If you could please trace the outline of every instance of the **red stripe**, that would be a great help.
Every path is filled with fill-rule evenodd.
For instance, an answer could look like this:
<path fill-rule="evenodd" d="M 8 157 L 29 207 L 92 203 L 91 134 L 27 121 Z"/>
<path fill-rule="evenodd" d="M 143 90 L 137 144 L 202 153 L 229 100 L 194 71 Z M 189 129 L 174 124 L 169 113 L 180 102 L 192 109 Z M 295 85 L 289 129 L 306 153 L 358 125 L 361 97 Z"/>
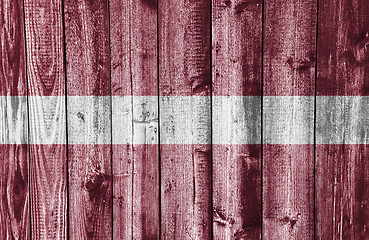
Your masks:
<path fill-rule="evenodd" d="M 30 194 L 31 216 L 31 225 L 32 239 L 64 239 L 67 235 L 67 188 L 68 182 L 66 181 L 67 172 L 66 145 L 55 144 L 53 145 L 30 145 Z"/>
<path fill-rule="evenodd" d="M 260 235 L 261 223 L 261 145 L 243 145 L 239 144 L 229 145 L 231 144 L 221 145 L 217 144 L 212 146 L 213 156 L 212 155 L 213 171 L 212 183 L 213 205 L 213 232 L 216 233 L 215 239 L 226 239 L 227 236 L 232 236 L 243 228 L 242 233 L 237 233 L 249 237 L 249 239 L 258 239 Z M 229 228 L 223 226 L 229 224 Z"/>
<path fill-rule="evenodd" d="M 332 1 L 323 0 L 319 2 L 318 51 L 318 62 L 317 67 L 318 71 L 317 86 L 317 95 L 354 96 L 369 96 L 369 75 L 368 52 L 367 47 L 369 43 L 368 29 L 369 21 L 369 1 L 363 1 L 352 2 L 348 1 Z"/>
<path fill-rule="evenodd" d="M 369 197 L 369 164 L 368 160 L 369 154 L 369 145 L 351 145 L 347 144 L 343 145 L 316 145 L 316 188 L 315 205 L 317 214 L 316 217 L 316 234 L 319 239 L 363 239 L 367 237 L 367 226 L 369 222 L 369 204 L 367 200 Z"/>
<path fill-rule="evenodd" d="M 111 216 L 112 212 L 111 199 L 112 195 L 111 188 L 112 181 L 111 170 L 111 145 L 107 144 L 105 145 L 68 145 L 68 159 L 69 163 L 68 167 L 69 175 L 69 236 L 73 239 L 105 239 L 111 237 L 112 227 Z"/>
<path fill-rule="evenodd" d="M 159 184 L 159 163 L 158 161 L 159 149 L 158 145 L 143 144 L 138 145 L 114 144 L 113 147 L 113 187 L 114 191 L 113 202 L 113 236 L 119 238 L 122 236 L 132 236 L 143 237 L 143 239 L 159 239 L 159 227 L 160 223 L 159 214 Z"/>
<path fill-rule="evenodd" d="M 0 23 L 1 44 L 0 53 L 0 96 L 10 95 L 11 96 L 26 96 L 25 58 L 24 26 L 23 6 L 20 1 L 12 0 L 14 1 L 0 1 L 0 5 L 2 9 L 0 12 L 1 25 Z"/>
<path fill-rule="evenodd" d="M 0 196 L 1 194 L 0 203 L 0 237 L 3 239 L 28 239 L 29 235 L 29 209 L 28 160 L 28 146 L 24 144 L 24 145 L 7 144 L 5 145 L 0 145 Z"/>
<path fill-rule="evenodd" d="M 209 239 L 211 235 L 211 227 L 212 222 L 211 213 L 211 194 L 210 190 L 211 178 L 211 158 L 210 145 L 193 144 L 189 145 L 172 144 L 170 145 L 160 145 L 161 159 L 161 220 L 162 236 L 166 239 L 175 239 L 175 236 L 204 236 L 200 239 Z"/>
<path fill-rule="evenodd" d="M 111 96 L 110 85 L 110 60 L 109 37 L 109 18 L 107 1 L 79 2 L 71 0 L 66 0 L 64 3 L 65 37 L 67 69 L 67 94 L 75 96 Z"/>
<path fill-rule="evenodd" d="M 293 234 L 297 236 L 303 236 L 309 239 L 313 239 L 314 227 L 314 187 L 314 145 L 263 145 L 263 220 L 264 222 L 263 235 L 266 239 L 280 239 L 286 236 L 290 236 L 293 229 Z"/>

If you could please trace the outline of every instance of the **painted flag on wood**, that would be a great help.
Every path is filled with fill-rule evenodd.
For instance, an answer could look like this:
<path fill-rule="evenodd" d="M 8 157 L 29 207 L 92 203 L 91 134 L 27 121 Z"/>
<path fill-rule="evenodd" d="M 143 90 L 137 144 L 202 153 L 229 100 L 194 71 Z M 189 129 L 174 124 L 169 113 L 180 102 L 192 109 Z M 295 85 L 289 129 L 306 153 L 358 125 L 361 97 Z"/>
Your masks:
<path fill-rule="evenodd" d="M 369 166 L 368 162 L 369 114 L 368 82 L 369 4 L 364 0 L 343 1 L 241 0 L 94 0 L 0 0 L 0 239 L 230 239 L 368 239 L 369 210 L 368 203 Z"/>

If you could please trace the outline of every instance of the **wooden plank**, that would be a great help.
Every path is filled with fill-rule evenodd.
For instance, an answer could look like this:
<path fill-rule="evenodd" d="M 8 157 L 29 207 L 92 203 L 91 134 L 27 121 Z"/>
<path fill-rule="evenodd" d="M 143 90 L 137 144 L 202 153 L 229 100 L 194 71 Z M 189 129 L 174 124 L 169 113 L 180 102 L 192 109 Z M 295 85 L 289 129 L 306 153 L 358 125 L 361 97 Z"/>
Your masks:
<path fill-rule="evenodd" d="M 369 94 L 369 85 L 367 79 L 369 71 L 367 45 L 369 40 L 368 31 L 369 18 L 367 14 L 369 10 L 369 2 L 360 0 L 350 1 L 337 1 L 333 3 L 324 0 L 319 2 L 318 33 L 317 94 L 323 103 L 321 109 L 321 124 L 317 124 L 317 137 L 321 144 L 317 145 L 316 154 L 316 239 L 365 239 L 369 237 L 367 229 L 369 222 L 369 213 L 367 200 L 368 196 L 368 184 L 367 147 L 363 145 L 368 143 L 367 99 Z"/>
<path fill-rule="evenodd" d="M 5 145 L 0 145 L 0 156 L 1 166 L 0 185 L 1 189 L 0 210 L 1 211 L 0 218 L 2 225 L 0 228 L 0 235 L 1 239 L 28 239 L 29 235 L 29 203 L 28 180 L 28 147 L 24 144 L 7 144 Z"/>
<path fill-rule="evenodd" d="M 113 152 L 112 164 L 113 178 L 113 239 L 132 239 L 133 231 L 133 153 L 132 96 L 132 83 L 131 54 L 132 50 L 131 45 L 131 32 L 130 28 L 131 24 L 132 1 L 125 1 L 114 0 L 110 2 L 110 34 L 111 56 L 111 79 L 113 100 L 112 104 Z"/>
<path fill-rule="evenodd" d="M 253 1 L 247 2 L 237 1 L 213 0 L 212 9 L 212 77 L 213 89 L 212 108 L 213 144 L 213 172 L 213 239 L 261 239 L 261 148 L 260 144 L 261 140 L 261 72 L 262 6 L 261 1 Z"/>
<path fill-rule="evenodd" d="M 2 0 L 0 3 L 0 35 L 2 36 L 0 42 L 0 145 L 0 196 L 0 220 L 1 224 L 0 229 L 0 239 L 28 239 L 29 235 L 29 224 L 28 161 L 28 148 L 25 144 L 28 142 L 27 119 L 27 115 L 25 61 L 24 25 L 23 6 L 22 1 L 12 1 Z"/>
<path fill-rule="evenodd" d="M 264 96 L 277 96 L 275 97 L 263 98 L 263 197 L 263 238 L 270 239 L 312 239 L 314 235 L 314 200 L 313 174 L 314 168 L 313 127 L 315 68 L 316 14 L 316 1 L 285 1 L 275 0 L 264 2 L 264 8 L 264 67 L 263 92 Z"/>
<path fill-rule="evenodd" d="M 113 237 L 119 239 L 159 239 L 159 229 L 160 225 L 159 212 L 159 187 L 158 128 L 158 104 L 157 55 L 157 3 L 149 1 L 129 1 L 115 0 L 110 2 L 110 27 L 112 66 L 111 75 L 112 73 L 113 115 L 113 191 Z"/>
<path fill-rule="evenodd" d="M 67 80 L 68 132 L 69 184 L 69 224 L 70 228 L 69 235 L 71 239 L 112 239 L 112 186 L 111 163 L 111 96 L 109 34 L 109 25 L 108 2 L 104 0 L 88 1 L 66 0 L 64 4 L 65 33 L 66 41 Z"/>
<path fill-rule="evenodd" d="M 67 177 L 66 173 L 67 167 L 66 148 L 65 103 L 64 99 L 65 90 L 63 48 L 62 1 L 38 1 L 28 0 L 24 2 L 25 15 L 28 82 L 29 124 L 30 128 L 29 132 L 30 150 L 30 193 L 31 215 L 31 227 L 32 239 L 67 239 Z"/>
<path fill-rule="evenodd" d="M 212 234 L 211 191 L 211 135 L 210 88 L 211 84 L 210 51 L 210 1 L 199 0 L 195 1 L 189 1 L 159 0 L 159 95 L 164 96 L 159 99 L 160 133 L 161 179 L 161 239 L 210 239 Z"/>

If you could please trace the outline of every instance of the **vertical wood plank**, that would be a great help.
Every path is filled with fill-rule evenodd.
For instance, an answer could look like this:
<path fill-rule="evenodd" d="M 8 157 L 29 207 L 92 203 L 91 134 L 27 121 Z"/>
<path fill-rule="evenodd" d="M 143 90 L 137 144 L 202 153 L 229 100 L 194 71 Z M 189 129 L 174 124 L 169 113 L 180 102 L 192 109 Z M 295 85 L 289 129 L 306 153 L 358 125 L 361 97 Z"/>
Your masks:
<path fill-rule="evenodd" d="M 24 25 L 23 6 L 23 1 L 4 0 L 0 2 L 0 35 L 2 36 L 0 42 L 0 145 L 0 220 L 0 239 L 28 239 L 29 235 L 29 212 L 28 149 L 27 145 L 28 141 L 27 119 L 26 84 Z"/>
<path fill-rule="evenodd" d="M 109 27 L 108 0 L 89 1 L 64 0 L 65 35 L 66 39 L 67 103 L 68 111 L 67 115 L 68 133 L 69 187 L 69 223 L 70 227 L 69 236 L 73 239 L 112 239 L 112 195 L 111 190 L 112 186 L 111 165 L 111 93 L 110 70 Z"/>
<path fill-rule="evenodd" d="M 367 161 L 368 155 L 367 147 L 359 144 L 367 144 L 368 129 L 367 124 L 367 97 L 369 93 L 369 83 L 368 78 L 369 70 L 367 45 L 369 41 L 368 31 L 369 17 L 367 13 L 369 9 L 369 2 L 360 0 L 331 2 L 323 0 L 319 1 L 318 34 L 317 94 L 322 101 L 321 109 L 322 121 L 321 125 L 317 124 L 317 136 L 322 136 L 316 150 L 316 239 L 367 239 L 369 235 L 367 228 L 369 221 L 368 199 L 369 194 L 368 187 L 369 182 Z"/>
<path fill-rule="evenodd" d="M 162 0 L 158 1 L 159 9 L 159 86 L 160 145 L 161 167 L 161 239 L 210 239 L 212 226 L 211 199 L 211 107 L 210 94 L 211 80 L 210 55 L 211 51 L 210 40 L 210 1 L 205 0 L 187 1 Z"/>
<path fill-rule="evenodd" d="M 263 150 L 263 238 L 270 239 L 312 239 L 314 235 L 314 206 L 313 169 L 314 161 L 313 130 L 314 99 L 315 91 L 314 87 L 315 79 L 316 7 L 316 1 L 286 1 L 274 0 L 264 2 L 264 65 L 263 95 L 271 97 L 263 97 Z"/>
<path fill-rule="evenodd" d="M 111 47 L 112 65 L 113 123 L 113 215 L 113 237 L 119 239 L 159 239 L 159 229 L 160 225 L 159 212 L 159 189 L 158 126 L 158 104 L 157 55 L 157 3 L 153 1 L 129 1 L 113 0 L 110 5 Z"/>
<path fill-rule="evenodd" d="M 63 48 L 62 1 L 40 1 L 26 0 L 25 3 L 26 43 L 27 55 L 29 118 L 30 134 L 30 182 L 31 226 L 32 239 L 67 239 L 67 177 L 66 173 L 67 167 L 66 151 L 65 100 L 65 90 Z"/>
<path fill-rule="evenodd" d="M 212 94 L 213 126 L 213 233 L 214 239 L 261 239 L 261 149 L 260 145 L 261 129 L 261 89 L 262 21 L 262 6 L 261 1 L 254 1 L 248 2 L 238 1 L 212 0 L 212 73 L 213 90 Z"/>
<path fill-rule="evenodd" d="M 133 162 L 133 143 L 132 90 L 132 79 L 131 56 L 132 52 L 131 41 L 131 17 L 133 9 L 131 1 L 112 0 L 110 3 L 110 35 L 111 57 L 111 79 L 113 100 L 112 105 L 113 153 L 112 160 L 113 182 L 113 239 L 132 239 L 133 233 Z"/>

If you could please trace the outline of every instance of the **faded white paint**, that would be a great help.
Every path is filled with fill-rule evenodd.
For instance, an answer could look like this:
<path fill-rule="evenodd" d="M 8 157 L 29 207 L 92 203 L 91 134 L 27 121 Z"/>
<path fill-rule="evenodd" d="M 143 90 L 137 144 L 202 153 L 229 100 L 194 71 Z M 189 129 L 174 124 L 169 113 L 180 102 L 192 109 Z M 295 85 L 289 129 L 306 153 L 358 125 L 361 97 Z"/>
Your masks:
<path fill-rule="evenodd" d="M 65 96 L 29 96 L 29 144 L 66 144 L 66 119 L 68 115 L 68 143 L 73 144 L 111 144 L 111 118 L 113 144 L 159 144 L 159 122 L 160 130 L 161 144 L 230 144 L 261 144 L 261 96 L 215 96 L 211 99 L 207 96 L 138 96 L 68 96 L 67 106 L 68 110 L 66 116 L 65 103 Z M 369 144 L 369 97 L 363 96 L 317 96 L 316 101 L 316 144 Z M 263 144 L 314 144 L 314 96 L 263 96 Z M 27 119 L 27 96 L 0 96 L 0 120 L 0 144 L 24 144 L 28 142 Z M 212 114 L 212 126 L 207 121 Z M 158 105 L 160 105 L 160 116 L 158 112 Z M 112 116 L 110 109 L 113 105 Z M 210 101 L 212 106 L 212 113 L 210 108 Z"/>
<path fill-rule="evenodd" d="M 265 96 L 263 99 L 263 144 L 314 144 L 314 96 Z"/>

